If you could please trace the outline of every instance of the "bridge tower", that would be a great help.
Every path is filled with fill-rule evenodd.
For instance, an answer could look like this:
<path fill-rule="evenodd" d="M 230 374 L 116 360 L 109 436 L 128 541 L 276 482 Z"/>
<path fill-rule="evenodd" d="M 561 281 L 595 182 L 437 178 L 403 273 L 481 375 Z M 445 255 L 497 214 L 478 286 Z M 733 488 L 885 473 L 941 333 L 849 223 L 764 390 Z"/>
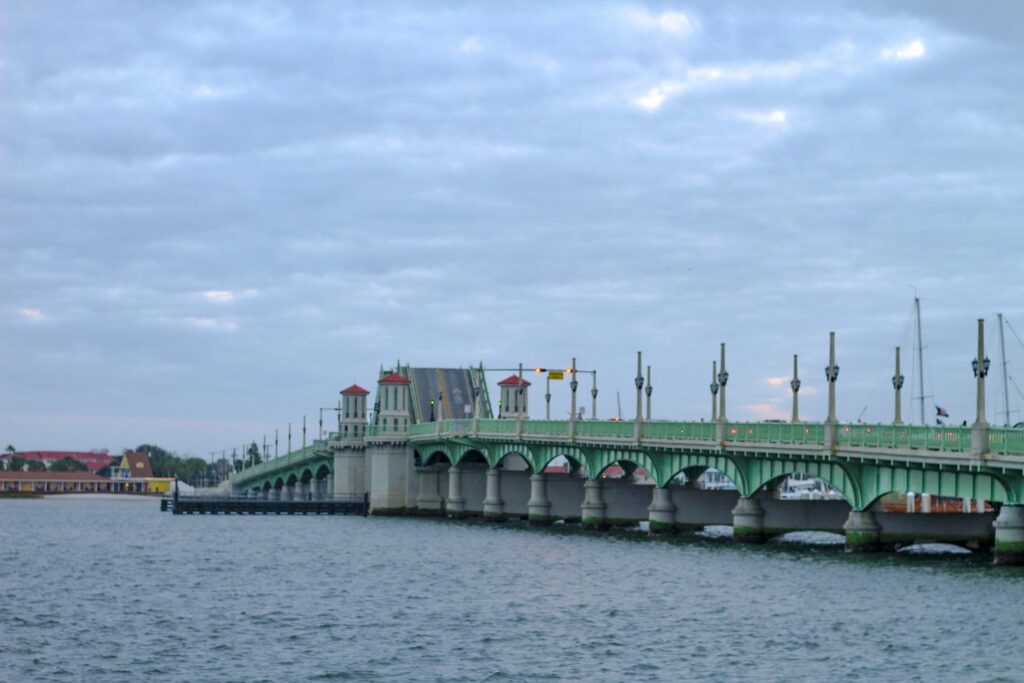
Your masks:
<path fill-rule="evenodd" d="M 528 389 L 531 383 L 518 375 L 514 374 L 498 383 L 500 390 L 500 402 L 499 419 L 529 419 L 528 408 Z"/>
<path fill-rule="evenodd" d="M 340 499 L 349 499 L 363 494 L 366 490 L 366 460 L 364 442 L 366 427 L 366 406 L 368 391 L 357 385 L 353 385 L 341 391 L 341 415 L 338 441 L 334 444 L 333 497 Z"/>
<path fill-rule="evenodd" d="M 404 512 L 410 497 L 415 501 L 416 483 L 412 449 L 407 443 L 407 433 L 412 420 L 411 381 L 396 371 L 379 377 L 378 384 L 376 413 L 374 417 L 375 433 L 367 440 L 366 465 L 369 471 L 370 510 L 375 514 L 400 514 Z"/>

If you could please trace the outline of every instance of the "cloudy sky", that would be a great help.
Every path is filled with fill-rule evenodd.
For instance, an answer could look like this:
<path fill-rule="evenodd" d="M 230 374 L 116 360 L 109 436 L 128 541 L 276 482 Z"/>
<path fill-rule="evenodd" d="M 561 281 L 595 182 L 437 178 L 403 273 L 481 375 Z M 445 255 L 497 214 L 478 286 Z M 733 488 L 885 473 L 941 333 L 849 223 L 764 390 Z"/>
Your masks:
<path fill-rule="evenodd" d="M 598 369 L 600 416 L 614 415 L 616 389 L 631 418 L 636 350 L 653 365 L 654 417 L 694 419 L 708 415 L 710 364 L 723 340 L 728 344 L 730 418 L 787 418 L 792 353 L 801 355 L 803 416 L 823 418 L 828 331 L 838 332 L 840 418 L 891 421 L 892 348 L 902 343 L 909 386 L 914 289 L 922 299 L 928 417 L 942 404 L 957 422 L 972 418 L 976 318 L 986 317 L 990 355 L 998 366 L 997 311 L 1024 335 L 1021 262 L 1024 245 L 1024 4 L 1006 3 L 785 3 L 553 3 L 131 2 L 46 3 L 12 0 L 0 7 L 0 440 L 23 449 L 118 449 L 145 441 L 200 455 L 238 445 L 335 404 L 338 390 L 354 381 L 372 388 L 380 365 L 568 365 Z M 1024 389 L 1024 345 L 1006 328 L 1009 369 Z M 989 388 L 989 418 L 1002 422 L 1002 388 L 996 371 Z M 567 387 L 558 385 L 553 402 L 559 415 L 567 413 Z M 542 389 L 533 398 L 535 417 L 542 416 Z M 1011 384 L 1011 410 L 1024 402 Z"/>

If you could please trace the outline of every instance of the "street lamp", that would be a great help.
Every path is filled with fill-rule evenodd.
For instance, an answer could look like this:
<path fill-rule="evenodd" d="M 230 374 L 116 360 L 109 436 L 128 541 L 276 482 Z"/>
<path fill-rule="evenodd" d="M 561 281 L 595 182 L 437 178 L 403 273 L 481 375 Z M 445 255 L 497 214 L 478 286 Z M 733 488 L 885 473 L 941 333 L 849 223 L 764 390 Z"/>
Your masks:
<path fill-rule="evenodd" d="M 828 382 L 832 383 L 836 382 L 839 374 L 839 368 L 838 364 L 832 364 L 825 367 L 825 371 L 826 377 Z"/>
<path fill-rule="evenodd" d="M 979 364 L 977 358 L 973 359 L 971 364 L 974 376 L 977 377 L 986 377 L 989 371 L 991 363 L 990 359 L 986 356 L 983 360 L 979 376 Z"/>

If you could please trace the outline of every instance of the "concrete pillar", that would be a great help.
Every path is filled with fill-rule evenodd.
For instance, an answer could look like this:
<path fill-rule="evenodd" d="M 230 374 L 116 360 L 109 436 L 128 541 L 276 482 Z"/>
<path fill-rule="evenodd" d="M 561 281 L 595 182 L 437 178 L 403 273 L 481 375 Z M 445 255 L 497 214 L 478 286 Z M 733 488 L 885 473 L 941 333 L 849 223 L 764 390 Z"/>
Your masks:
<path fill-rule="evenodd" d="M 442 499 L 438 492 L 438 482 L 439 472 L 436 468 L 416 468 L 419 487 L 418 496 L 416 500 L 418 513 L 422 515 L 439 515 L 442 508 Z"/>
<path fill-rule="evenodd" d="M 325 480 L 325 489 L 324 498 L 328 500 L 333 499 L 334 479 L 333 473 L 328 474 Z"/>
<path fill-rule="evenodd" d="M 926 493 L 921 493 L 921 513 L 931 513 L 931 498 L 930 494 Z"/>
<path fill-rule="evenodd" d="M 671 491 L 666 485 L 665 487 L 655 487 L 653 491 L 653 499 L 651 504 L 648 508 L 649 518 L 649 528 L 651 534 L 670 534 L 676 531 L 675 520 L 676 507 L 672 500 Z"/>
<path fill-rule="evenodd" d="M 551 505 L 547 497 L 546 486 L 546 476 L 542 473 L 535 473 L 530 476 L 531 492 L 530 498 L 528 502 L 528 517 L 530 522 L 534 524 L 550 524 L 553 520 L 550 514 Z"/>
<path fill-rule="evenodd" d="M 456 465 L 452 465 L 448 471 L 449 482 L 446 509 L 449 516 L 457 517 L 465 515 L 465 500 L 462 495 L 461 478 L 461 469 Z"/>
<path fill-rule="evenodd" d="M 283 497 L 283 493 L 284 489 L 283 488 L 272 488 L 269 492 L 271 501 L 281 501 Z"/>
<path fill-rule="evenodd" d="M 1003 504 L 1001 508 L 998 517 L 992 524 L 995 529 L 994 560 L 995 564 L 1004 565 L 1024 565 L 1024 506 Z"/>
<path fill-rule="evenodd" d="M 599 479 L 587 479 L 584 484 L 584 501 L 581 507 L 581 517 L 583 527 L 589 529 L 607 529 L 609 525 L 607 521 L 606 509 L 607 507 L 603 500 L 603 482 Z"/>
<path fill-rule="evenodd" d="M 733 541 L 741 543 L 759 543 L 765 541 L 763 517 L 764 513 L 759 501 L 754 498 L 741 497 L 732 511 L 733 517 Z"/>
<path fill-rule="evenodd" d="M 295 487 L 294 495 L 296 501 L 307 501 L 309 498 L 310 486 L 310 482 L 297 481 Z"/>
<path fill-rule="evenodd" d="M 984 499 L 977 499 L 975 502 L 975 507 L 976 507 L 975 511 L 978 513 L 984 513 L 986 504 Z"/>
<path fill-rule="evenodd" d="M 852 510 L 843 526 L 846 538 L 845 545 L 846 551 L 853 553 L 874 552 L 879 550 L 880 534 L 880 527 L 875 521 L 872 512 Z"/>
<path fill-rule="evenodd" d="M 285 485 L 281 490 L 281 500 L 286 501 L 293 501 L 295 492 L 295 485 Z"/>
<path fill-rule="evenodd" d="M 484 511 L 484 519 L 490 521 L 503 521 L 505 518 L 503 501 L 501 497 L 500 485 L 501 477 L 501 469 L 489 468 L 486 472 L 486 493 L 483 505 Z"/>

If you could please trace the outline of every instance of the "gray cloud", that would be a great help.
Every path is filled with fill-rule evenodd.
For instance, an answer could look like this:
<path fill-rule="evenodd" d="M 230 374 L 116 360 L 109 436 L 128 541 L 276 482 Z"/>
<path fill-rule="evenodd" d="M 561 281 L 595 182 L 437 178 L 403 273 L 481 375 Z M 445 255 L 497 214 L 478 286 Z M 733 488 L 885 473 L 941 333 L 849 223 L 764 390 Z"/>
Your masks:
<path fill-rule="evenodd" d="M 1021 319 L 1019 271 L 1023 133 L 1016 4 L 962 10 L 957 3 L 772 9 L 746 3 L 521 5 L 499 9 L 456 4 L 433 12 L 410 2 L 368 7 L 335 3 L 80 3 L 52 7 L 17 1 L 4 8 L 0 119 L 0 436 L 23 448 L 123 447 L 146 439 L 200 454 L 253 438 L 334 402 L 337 390 L 353 381 L 372 386 L 375 369 L 398 358 L 420 364 L 562 365 L 574 355 L 599 371 L 602 414 L 611 414 L 618 388 L 628 415 L 634 350 L 643 348 L 654 367 L 656 417 L 696 418 L 707 412 L 707 377 L 720 340 L 730 343 L 730 416 L 755 419 L 787 412 L 787 376 L 794 351 L 803 358 L 806 417 L 822 418 L 827 332 L 839 332 L 841 417 L 890 420 L 891 347 L 912 345 L 907 327 L 913 284 L 924 298 L 927 392 L 958 420 L 974 418 L 970 370 L 975 318 L 989 318 L 990 355 L 996 358 L 994 312 Z M 1010 360 L 1024 358 L 1024 347 L 1009 336 Z M 1000 406 L 991 388 L 990 419 Z"/>

